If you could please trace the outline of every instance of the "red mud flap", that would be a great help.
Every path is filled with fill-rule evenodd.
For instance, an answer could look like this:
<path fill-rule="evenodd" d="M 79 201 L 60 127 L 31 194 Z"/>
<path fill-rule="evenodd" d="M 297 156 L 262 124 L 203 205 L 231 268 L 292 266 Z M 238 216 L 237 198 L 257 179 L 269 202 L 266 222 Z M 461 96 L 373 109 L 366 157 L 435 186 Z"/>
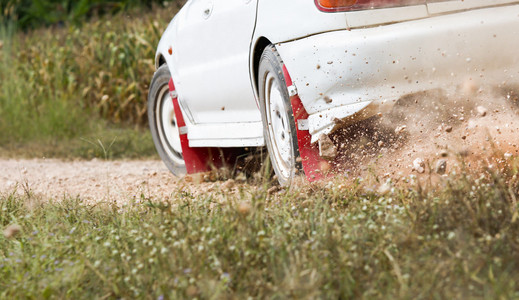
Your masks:
<path fill-rule="evenodd" d="M 233 167 L 237 158 L 242 152 L 240 148 L 226 148 L 204 147 L 190 147 L 187 133 L 181 132 L 180 128 L 185 127 L 186 126 L 184 118 L 179 105 L 177 97 L 172 97 L 177 122 L 182 149 L 182 153 L 186 166 L 186 170 L 188 174 L 191 174 L 210 171 L 216 168 L 229 167 Z M 172 79 L 170 79 L 169 86 L 170 94 L 173 95 L 171 92 L 175 91 L 175 87 Z"/>
<path fill-rule="evenodd" d="M 304 172 L 308 181 L 312 182 L 315 181 L 330 177 L 332 175 L 329 171 L 331 167 L 329 162 L 320 157 L 317 143 L 312 145 L 311 140 L 311 136 L 308 130 L 299 130 L 299 124 L 300 120 L 306 120 L 309 116 L 304 107 L 298 95 L 297 94 L 290 97 L 296 127 L 299 150 Z M 283 65 L 283 73 L 287 87 L 287 88 L 293 85 L 291 78 L 285 65 Z"/>

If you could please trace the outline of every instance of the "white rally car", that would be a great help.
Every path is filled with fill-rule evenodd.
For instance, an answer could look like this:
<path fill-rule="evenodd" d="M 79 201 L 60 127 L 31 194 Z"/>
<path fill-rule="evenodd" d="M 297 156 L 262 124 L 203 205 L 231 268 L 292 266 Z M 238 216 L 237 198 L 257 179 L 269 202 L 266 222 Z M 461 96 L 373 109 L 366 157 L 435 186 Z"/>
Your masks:
<path fill-rule="evenodd" d="M 267 146 L 274 170 L 281 184 L 289 184 L 297 169 L 302 169 L 310 180 L 321 178 L 318 137 L 328 134 L 339 125 L 387 111 L 402 96 L 438 88 L 449 89 L 466 80 L 477 81 L 477 85 L 497 85 L 519 81 L 519 1 L 504 0 L 189 0 L 165 30 L 156 53 L 156 70 L 149 91 L 149 121 L 157 149 L 168 168 L 175 174 L 193 173 L 207 170 L 211 165 L 229 162 L 235 148 Z"/>

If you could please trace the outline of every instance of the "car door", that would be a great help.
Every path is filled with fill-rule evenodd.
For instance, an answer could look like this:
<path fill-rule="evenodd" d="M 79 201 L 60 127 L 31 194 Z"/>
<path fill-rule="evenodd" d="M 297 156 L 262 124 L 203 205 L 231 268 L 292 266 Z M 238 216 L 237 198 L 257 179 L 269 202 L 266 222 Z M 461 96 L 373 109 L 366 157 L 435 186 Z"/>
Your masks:
<path fill-rule="evenodd" d="M 257 0 L 190 0 L 186 6 L 178 26 L 177 39 L 174 46 L 176 61 L 175 66 L 178 76 L 175 81 L 182 105 L 187 111 L 192 122 L 196 124 L 221 123 L 257 122 L 262 120 L 256 104 L 250 80 L 249 69 L 249 51 L 256 20 Z"/>

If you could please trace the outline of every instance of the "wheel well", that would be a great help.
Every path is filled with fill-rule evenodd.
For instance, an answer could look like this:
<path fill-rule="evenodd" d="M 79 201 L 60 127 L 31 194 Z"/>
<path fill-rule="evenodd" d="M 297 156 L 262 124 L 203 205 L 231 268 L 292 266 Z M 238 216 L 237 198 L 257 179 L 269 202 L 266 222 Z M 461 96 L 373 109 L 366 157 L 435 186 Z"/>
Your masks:
<path fill-rule="evenodd" d="M 165 58 L 161 55 L 159 55 L 156 60 L 156 69 L 157 69 L 161 66 L 166 63 L 166 62 Z"/>
<path fill-rule="evenodd" d="M 253 59 L 253 77 L 254 75 L 253 81 L 256 92 L 257 91 L 258 85 L 258 73 L 261 56 L 265 48 L 271 44 L 271 43 L 268 39 L 264 37 L 260 37 L 257 41 L 255 47 L 254 46 Z"/>

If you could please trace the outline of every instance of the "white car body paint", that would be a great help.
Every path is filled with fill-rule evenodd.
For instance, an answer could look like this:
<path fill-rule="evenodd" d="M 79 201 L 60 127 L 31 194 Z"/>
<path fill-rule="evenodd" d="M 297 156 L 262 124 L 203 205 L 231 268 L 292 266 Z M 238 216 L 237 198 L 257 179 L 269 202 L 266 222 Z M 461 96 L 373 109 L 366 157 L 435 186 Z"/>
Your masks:
<path fill-rule="evenodd" d="M 190 146 L 197 147 L 215 146 L 222 147 L 251 146 L 264 146 L 261 118 L 250 82 L 248 61 L 251 41 L 254 30 L 256 13 L 256 1 L 244 0 L 192 0 L 187 2 L 168 27 L 159 44 L 158 53 L 164 57 L 170 69 L 179 97 L 179 103 L 184 115 L 188 121 L 188 135 Z M 168 54 L 171 47 L 172 55 Z"/>
<path fill-rule="evenodd" d="M 343 119 L 352 115 L 370 104 L 376 106 L 394 102 L 404 95 L 439 88 L 447 89 L 452 88 L 452 83 L 461 84 L 466 80 L 471 80 L 478 85 L 497 85 L 503 82 L 514 82 L 519 80 L 519 57 L 517 53 L 519 30 L 519 5 L 467 11 L 461 13 L 444 15 L 408 22 L 404 22 L 355 30 L 330 32 L 286 43 L 281 43 L 277 48 L 285 63 L 298 90 L 299 95 L 309 115 L 309 127 L 313 142 L 322 134 L 328 134 L 335 125 L 334 118 Z M 515 27 L 507 26 L 516 23 Z"/>
<path fill-rule="evenodd" d="M 264 146 L 261 120 L 255 96 L 253 49 L 258 40 L 264 38 L 275 44 L 288 69 L 303 104 L 310 116 L 308 122 L 313 139 L 332 130 L 336 119 L 343 119 L 353 116 L 365 117 L 387 109 L 399 98 L 407 94 L 437 88 L 452 89 L 464 80 L 471 79 L 483 84 L 499 84 L 505 81 L 518 81 L 519 11 L 518 1 L 496 0 L 419 1 L 414 6 L 335 13 L 325 13 L 318 10 L 312 0 L 287 1 L 269 0 L 190 0 L 169 25 L 160 41 L 157 53 L 157 66 L 162 55 L 169 67 L 179 96 L 181 108 L 188 121 L 188 138 L 192 147 L 217 146 L 221 147 Z"/>

